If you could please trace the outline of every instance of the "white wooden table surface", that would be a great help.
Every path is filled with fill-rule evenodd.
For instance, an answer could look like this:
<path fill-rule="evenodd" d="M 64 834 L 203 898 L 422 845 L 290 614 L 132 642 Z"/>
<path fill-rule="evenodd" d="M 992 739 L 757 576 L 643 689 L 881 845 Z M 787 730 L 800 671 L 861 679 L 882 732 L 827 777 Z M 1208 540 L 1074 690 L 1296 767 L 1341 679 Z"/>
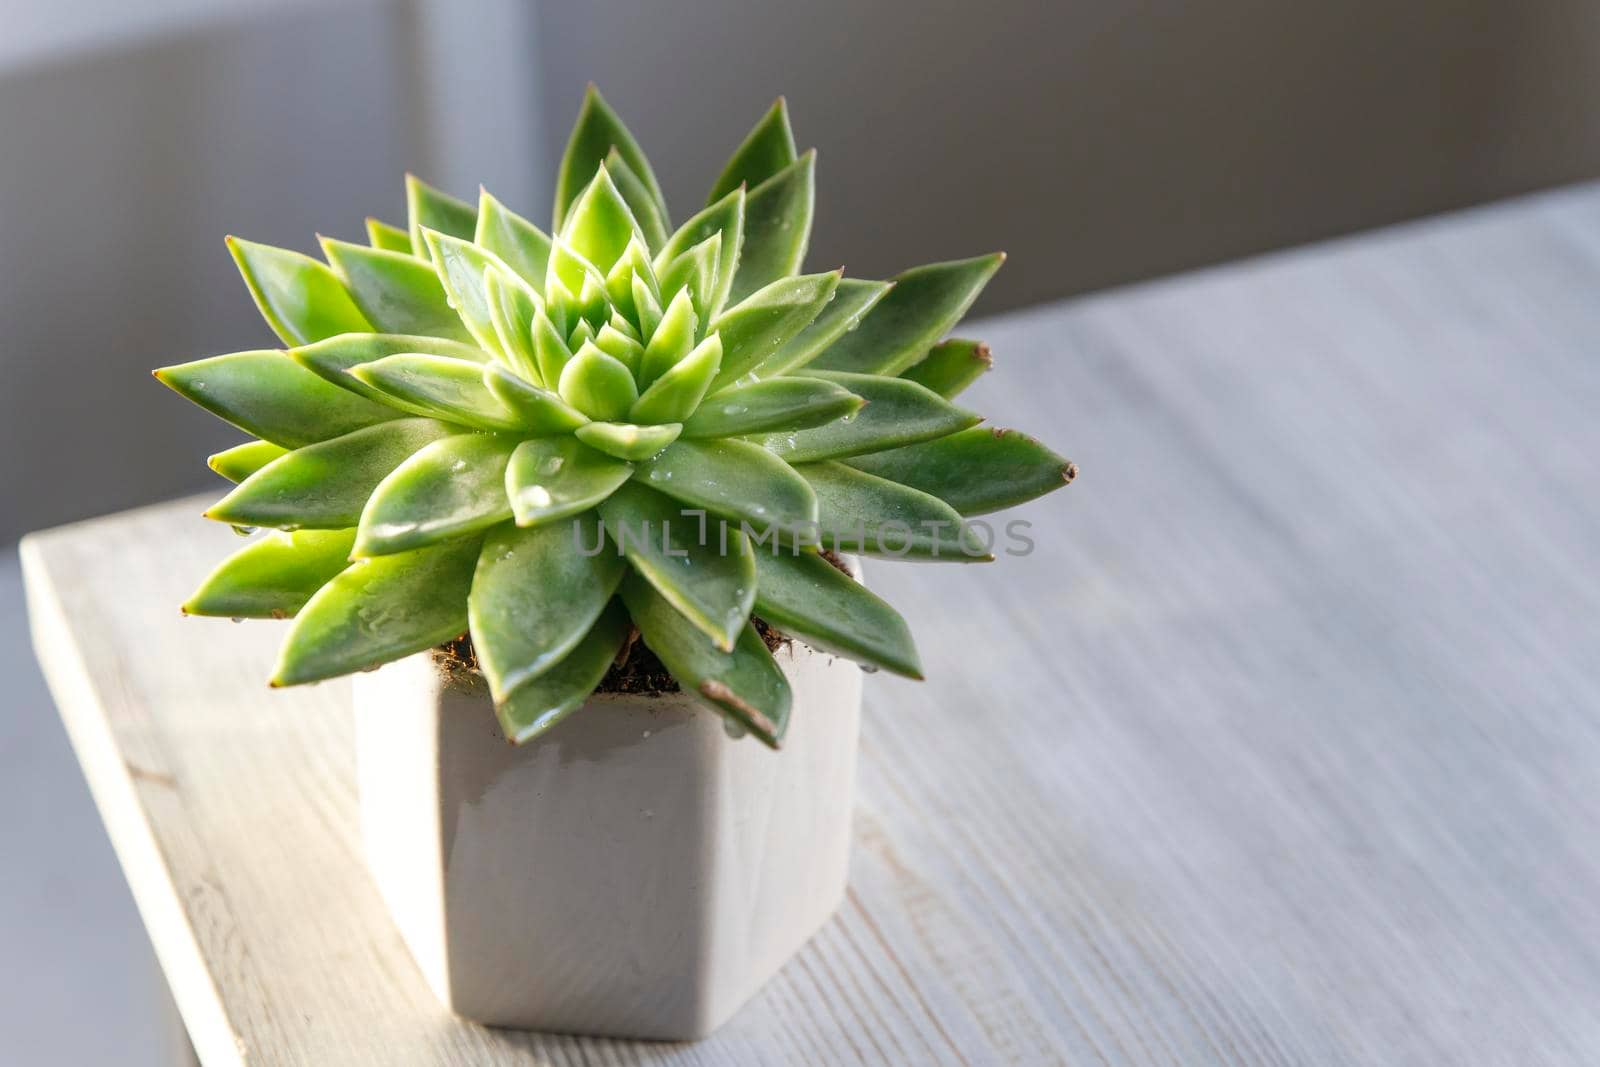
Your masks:
<path fill-rule="evenodd" d="M 851 890 L 843 912 L 724 1030 L 700 1045 L 645 1045 L 493 1031 L 452 1022 L 433 1002 L 386 917 L 359 860 L 345 684 L 274 694 L 263 686 L 278 629 L 180 618 L 174 607 L 234 536 L 202 521 L 192 500 L 40 534 L 23 547 L 37 644 L 59 705 L 198 1048 L 208 1063 L 762 1064 L 1212 1063 L 1577 1064 L 1600 1058 L 1600 195 L 1590 187 L 993 320 L 983 326 L 1001 368 L 972 391 L 973 406 L 1040 434 L 1081 464 L 1079 483 L 1020 513 L 1034 523 L 1035 553 L 985 567 L 877 564 L 871 579 L 912 621 L 932 676 L 926 685 L 870 679 Z"/>

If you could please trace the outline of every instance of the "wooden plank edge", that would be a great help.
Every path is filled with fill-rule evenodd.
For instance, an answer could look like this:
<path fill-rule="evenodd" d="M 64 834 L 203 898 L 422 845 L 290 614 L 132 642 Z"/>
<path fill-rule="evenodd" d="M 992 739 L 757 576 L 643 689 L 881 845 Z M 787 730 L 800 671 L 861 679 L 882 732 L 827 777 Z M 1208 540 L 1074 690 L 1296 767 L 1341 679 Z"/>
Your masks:
<path fill-rule="evenodd" d="M 146 812 L 128 765 L 121 755 L 104 706 L 91 680 L 80 648 L 73 637 L 47 560 L 46 545 L 59 531 L 26 535 L 18 545 L 32 645 L 67 733 L 194 1048 L 204 1064 L 245 1066 L 246 1054 L 242 1040 L 231 1023 Z"/>

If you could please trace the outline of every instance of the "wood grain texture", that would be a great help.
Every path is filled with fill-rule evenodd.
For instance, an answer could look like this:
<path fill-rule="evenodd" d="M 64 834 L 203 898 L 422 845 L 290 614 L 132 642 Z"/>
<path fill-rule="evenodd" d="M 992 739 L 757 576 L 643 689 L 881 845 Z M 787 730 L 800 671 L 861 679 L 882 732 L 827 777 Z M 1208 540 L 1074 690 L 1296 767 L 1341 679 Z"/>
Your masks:
<path fill-rule="evenodd" d="M 451 1021 L 430 998 L 358 859 L 346 682 L 275 694 L 264 687 L 277 629 L 179 618 L 174 606 L 232 541 L 187 501 L 50 532 L 25 543 L 30 605 L 41 658 L 202 1057 L 209 1063 L 651 1063 L 1578 1064 L 1600 1057 L 1600 278 L 1600 191 L 1589 187 L 983 323 L 999 367 L 963 399 L 1058 446 L 1082 466 L 1078 484 L 1024 511 L 1036 551 L 988 566 L 874 565 L 870 581 L 913 622 L 931 681 L 869 680 L 851 893 L 841 914 L 723 1031 L 699 1045 L 648 1045 L 485 1030 Z"/>

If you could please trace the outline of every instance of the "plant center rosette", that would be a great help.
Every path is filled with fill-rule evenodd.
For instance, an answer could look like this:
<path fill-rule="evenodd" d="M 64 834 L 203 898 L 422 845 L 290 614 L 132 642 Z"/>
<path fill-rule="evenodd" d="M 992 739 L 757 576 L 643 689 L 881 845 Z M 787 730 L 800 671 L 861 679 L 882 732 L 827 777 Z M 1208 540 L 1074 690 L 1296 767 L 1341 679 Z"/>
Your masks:
<path fill-rule="evenodd" d="M 782 101 L 753 129 L 714 184 L 706 207 L 675 228 L 649 163 L 621 121 L 591 89 L 562 162 L 550 235 L 484 192 L 475 207 L 407 178 L 408 228 L 368 220 L 369 245 L 323 239 L 324 259 L 231 238 L 228 245 L 261 312 L 287 349 L 238 352 L 162 369 L 159 380 L 256 438 L 210 458 L 211 467 L 237 485 L 205 515 L 240 528 L 271 528 L 220 564 L 183 608 L 192 615 L 293 618 L 272 684 L 298 685 L 376 666 L 469 634 L 508 738 L 526 742 L 581 706 L 637 634 L 683 687 L 771 746 L 780 742 L 791 705 L 786 679 L 750 622 L 752 614 L 813 647 L 913 678 L 922 674 L 905 620 L 817 551 L 954 561 L 993 559 L 963 519 L 1028 500 L 1070 481 L 1072 466 L 1024 434 L 978 426 L 980 417 L 950 402 L 990 364 L 982 344 L 945 338 L 1001 263 L 999 254 L 914 268 L 888 282 L 801 271 L 812 222 L 815 152 L 798 155 Z"/>

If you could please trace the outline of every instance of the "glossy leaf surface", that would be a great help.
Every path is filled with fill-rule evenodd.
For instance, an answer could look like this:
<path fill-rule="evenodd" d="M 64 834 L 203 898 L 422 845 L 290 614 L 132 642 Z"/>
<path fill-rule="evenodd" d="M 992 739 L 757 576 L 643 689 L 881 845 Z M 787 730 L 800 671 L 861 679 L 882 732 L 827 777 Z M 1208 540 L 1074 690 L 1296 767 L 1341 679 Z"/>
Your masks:
<path fill-rule="evenodd" d="M 805 375 L 837 384 L 865 400 L 867 404 L 855 414 L 815 428 L 769 436 L 763 441 L 770 450 L 792 463 L 805 462 L 876 452 L 953 433 L 978 424 L 982 417 L 956 407 L 928 389 L 907 380 L 868 375 L 806 371 Z"/>
<path fill-rule="evenodd" d="M 800 269 L 808 246 L 812 223 L 814 200 L 815 151 L 811 151 L 749 191 L 745 201 L 744 240 L 728 300 L 734 304 L 774 281 L 794 274 Z"/>
<path fill-rule="evenodd" d="M 723 348 L 722 368 L 716 380 L 717 387 L 733 383 L 752 371 L 800 334 L 821 312 L 831 299 L 840 279 L 840 272 L 819 273 L 781 279 L 763 288 L 717 318 L 709 329 L 721 337 Z"/>
<path fill-rule="evenodd" d="M 539 310 L 537 298 L 529 287 L 502 267 L 489 267 L 485 274 L 485 294 L 491 321 L 501 351 L 510 367 L 535 384 L 544 384 L 538 363 L 535 343 L 531 333 L 531 324 Z"/>
<path fill-rule="evenodd" d="M 425 335 L 466 342 L 473 339 L 449 304 L 437 273 L 428 262 L 406 253 L 391 252 L 325 238 L 321 241 L 327 259 L 373 330 L 384 333 Z"/>
<path fill-rule="evenodd" d="M 414 254 L 425 261 L 431 254 L 424 239 L 424 232 L 428 230 L 466 241 L 473 241 L 477 225 L 476 212 L 473 206 L 447 194 L 408 174 L 406 178 L 406 195 L 408 211 L 408 230 Z"/>
<path fill-rule="evenodd" d="M 530 384 L 500 364 L 492 363 L 483 367 L 483 379 L 490 392 L 515 418 L 525 432 L 540 435 L 568 433 L 589 421 L 583 414 L 570 406 L 557 393 Z"/>
<path fill-rule="evenodd" d="M 213 357 L 154 371 L 156 378 L 169 388 L 247 433 L 287 448 L 296 448 L 395 418 L 398 413 L 329 383 L 277 350 L 261 350 Z"/>
<path fill-rule="evenodd" d="M 655 458 L 639 466 L 634 478 L 687 503 L 736 520 L 747 520 L 759 529 L 787 529 L 811 523 L 817 518 L 816 499 L 806 482 L 790 466 L 751 442 L 729 439 L 714 441 L 679 440 Z"/>
<path fill-rule="evenodd" d="M 712 334 L 685 357 L 658 377 L 632 405 L 629 417 L 632 421 L 643 423 L 679 423 L 696 411 L 721 367 L 722 345 L 718 335 Z"/>
<path fill-rule="evenodd" d="M 604 161 L 606 167 L 644 236 L 648 248 L 653 252 L 659 251 L 665 244 L 670 232 L 669 221 L 662 209 L 652 197 L 649 189 L 622 157 L 619 151 L 613 147 Z"/>
<path fill-rule="evenodd" d="M 574 251 L 593 264 L 601 274 L 608 273 L 636 236 L 642 240 L 643 235 L 626 202 L 602 164 L 589 184 L 573 205 L 562 229 L 562 235 Z"/>
<path fill-rule="evenodd" d="M 960 514 L 936 497 L 835 462 L 804 464 L 796 468 L 815 491 L 818 501 L 823 546 L 837 550 L 901 558 L 933 559 L 956 562 L 992 561 L 984 545 L 963 525 Z"/>
<path fill-rule="evenodd" d="M 741 187 L 690 218 L 670 237 L 657 259 L 657 268 L 665 284 L 666 274 L 661 267 L 715 236 L 718 240 L 714 279 L 711 289 L 697 296 L 696 305 L 708 316 L 714 316 L 726 303 L 733 284 L 743 241 L 746 193 Z"/>
<path fill-rule="evenodd" d="M 569 207 L 591 180 L 606 156 L 615 149 L 646 189 L 662 216 L 666 217 L 666 204 L 655 176 L 641 148 L 619 118 L 594 87 L 589 86 L 558 171 L 553 218 L 556 229 L 562 228 Z"/>
<path fill-rule="evenodd" d="M 272 681 L 275 686 L 303 684 L 373 667 L 451 640 L 467 630 L 467 600 L 481 541 L 476 537 L 354 563 L 325 585 L 302 607 L 284 643 Z"/>
<path fill-rule="evenodd" d="M 684 425 L 683 435 L 687 438 L 716 438 L 814 427 L 857 412 L 866 402 L 840 385 L 814 378 L 786 377 L 760 381 L 721 390 L 703 401 Z"/>
<path fill-rule="evenodd" d="M 549 236 L 532 223 L 510 210 L 486 191 L 481 194 L 475 232 L 475 243 L 498 258 L 537 292 L 542 294 L 552 243 Z"/>
<path fill-rule="evenodd" d="M 632 373 L 625 365 L 588 341 L 562 369 L 559 385 L 559 394 L 571 406 L 595 421 L 619 421 L 626 418 L 638 394 Z"/>
<path fill-rule="evenodd" d="M 238 525 L 288 528 L 342 529 L 355 527 L 374 488 L 415 451 L 457 430 L 430 419 L 397 419 L 290 452 L 249 476 L 204 514 L 209 518 Z"/>
<path fill-rule="evenodd" d="M 208 459 L 208 466 L 218 474 L 229 481 L 236 483 L 240 482 L 270 462 L 287 453 L 286 449 L 267 441 L 256 440 L 245 443 L 212 455 Z"/>
<path fill-rule="evenodd" d="M 408 230 L 394 226 L 374 217 L 368 217 L 365 221 L 365 225 L 371 247 L 379 249 L 407 254 L 415 254 Z"/>
<path fill-rule="evenodd" d="M 692 640 L 703 645 L 708 637 L 722 649 L 731 649 L 748 617 L 756 592 L 756 576 L 749 542 L 738 530 L 728 530 L 724 545 L 721 529 L 684 510 L 679 502 L 631 482 L 618 488 L 599 508 L 609 540 L 607 551 L 621 551 L 635 570 L 671 604 L 683 629 L 685 620 L 698 630 Z"/>
<path fill-rule="evenodd" d="M 392 554 L 481 531 L 512 518 L 512 509 L 505 491 L 505 471 L 517 442 L 514 438 L 485 434 L 461 434 L 431 443 L 409 457 L 379 483 L 364 508 L 358 526 L 355 555 L 363 557 Z"/>
<path fill-rule="evenodd" d="M 490 253 L 465 240 L 428 230 L 424 234 L 430 260 L 434 265 L 450 304 L 471 336 L 480 347 L 492 353 L 503 354 L 494 324 L 487 288 L 486 275 L 492 266 L 509 272 L 510 268 Z"/>
<path fill-rule="evenodd" d="M 579 550 L 602 542 L 598 517 L 592 510 L 569 519 L 529 528 L 507 525 L 487 535 L 477 564 L 469 601 L 469 618 L 474 647 L 495 701 L 502 701 L 514 689 L 543 674 L 574 649 L 595 624 L 623 576 L 627 565 L 608 546 L 591 555 Z"/>
<path fill-rule="evenodd" d="M 584 704 L 612 666 L 629 635 L 630 621 L 621 601 L 613 600 L 578 645 L 564 657 L 535 678 L 514 690 L 496 707 L 497 716 L 508 739 L 519 745 L 535 739 Z"/>
<path fill-rule="evenodd" d="M 861 320 L 892 288 L 890 283 L 842 277 L 834 293 L 833 299 L 826 304 L 814 320 L 792 339 L 752 368 L 750 373 L 761 378 L 770 378 L 799 370 L 808 364 L 837 339 L 856 326 Z"/>
<path fill-rule="evenodd" d="M 689 293 L 681 290 L 671 299 L 660 322 L 645 347 L 638 376 L 640 387 L 646 389 L 687 355 L 695 346 L 697 316 Z"/>
<path fill-rule="evenodd" d="M 848 464 L 861 470 L 912 487 L 939 498 L 964 515 L 985 514 L 1031 500 L 1071 482 L 1077 471 L 1072 463 L 1020 431 L 976 427 L 954 435 L 903 448 L 849 459 Z"/>
<path fill-rule="evenodd" d="M 739 632 L 734 649 L 725 652 L 706 643 L 694 630 L 683 625 L 683 618 L 656 588 L 636 574 L 624 579 L 620 593 L 643 639 L 684 689 L 694 693 L 771 747 L 777 748 L 786 728 L 793 696 L 782 672 L 752 625 L 746 623 Z"/>
<path fill-rule="evenodd" d="M 355 533 L 354 529 L 267 533 L 232 554 L 210 574 L 182 608 L 185 614 L 237 618 L 288 618 L 294 616 L 316 591 L 347 567 Z"/>
<path fill-rule="evenodd" d="M 907 623 L 892 607 L 816 553 L 756 552 L 758 592 L 754 610 L 764 621 L 817 649 L 917 680 L 924 676 Z"/>
<path fill-rule="evenodd" d="M 933 346 L 933 350 L 900 373 L 900 377 L 933 391 L 948 400 L 952 400 L 983 375 L 995 361 L 989 353 L 989 346 L 980 341 L 969 341 L 956 337 Z"/>
<path fill-rule="evenodd" d="M 712 187 L 706 203 L 713 204 L 742 185 L 752 190 L 791 164 L 796 160 L 796 146 L 784 98 L 780 97 L 751 130 L 735 151 Z"/>
<path fill-rule="evenodd" d="M 647 460 L 657 455 L 677 439 L 681 431 L 681 423 L 667 423 L 650 425 L 597 421 L 579 427 L 575 432 L 576 438 L 590 447 L 620 460 L 629 461 Z"/>
<path fill-rule="evenodd" d="M 399 354 L 351 368 L 349 374 L 384 395 L 387 403 L 408 412 L 485 430 L 507 431 L 519 428 L 519 421 L 489 390 L 483 381 L 483 365 L 473 362 L 420 354 Z"/>
<path fill-rule="evenodd" d="M 518 526 L 529 526 L 570 516 L 599 504 L 631 477 L 633 466 L 590 448 L 573 437 L 550 437 L 525 440 L 514 451 L 506 471 L 506 491 Z"/>
<path fill-rule="evenodd" d="M 344 389 L 386 404 L 385 395 L 347 373 L 352 367 L 398 354 L 428 354 L 480 363 L 490 360 L 492 356 L 474 345 L 425 336 L 360 333 L 338 335 L 310 345 L 287 350 L 293 360 L 325 380 Z"/>
<path fill-rule="evenodd" d="M 373 329 L 339 279 L 327 265 L 300 253 L 230 237 L 227 245 L 260 312 L 274 331 L 287 345 L 301 345 L 346 332 L 369 332 Z"/>
<path fill-rule="evenodd" d="M 923 356 L 956 325 L 1004 260 L 1003 254 L 996 254 L 917 267 L 898 275 L 890 292 L 855 329 L 841 337 L 811 364 L 813 369 L 896 375 Z"/>

